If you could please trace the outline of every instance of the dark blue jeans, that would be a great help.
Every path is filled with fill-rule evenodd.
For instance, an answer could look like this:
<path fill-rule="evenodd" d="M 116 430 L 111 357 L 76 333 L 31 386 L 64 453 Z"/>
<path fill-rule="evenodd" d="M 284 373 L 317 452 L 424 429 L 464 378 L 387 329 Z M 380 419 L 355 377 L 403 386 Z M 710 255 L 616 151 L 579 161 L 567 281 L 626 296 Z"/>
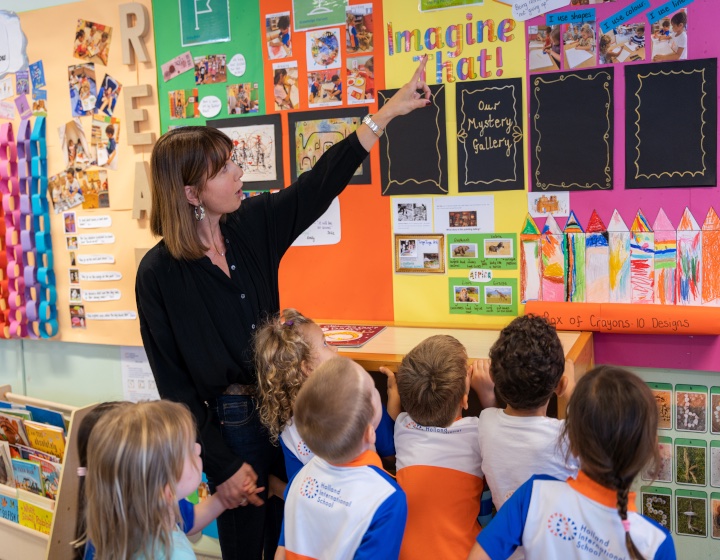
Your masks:
<path fill-rule="evenodd" d="M 257 486 L 266 488 L 259 496 L 266 502 L 263 506 L 248 505 L 225 511 L 217 520 L 223 560 L 262 560 L 264 550 L 266 560 L 273 558 L 279 539 L 284 502 L 275 497 L 267 501 L 268 474 L 274 474 L 282 479 L 286 478 L 282 451 L 279 446 L 274 446 L 270 443 L 267 431 L 261 424 L 253 396 L 224 395 L 210 402 L 210 410 L 214 421 L 218 422 L 224 439 L 228 446 L 253 467 L 258 476 Z M 211 491 L 215 492 L 215 483 L 210 479 Z"/>

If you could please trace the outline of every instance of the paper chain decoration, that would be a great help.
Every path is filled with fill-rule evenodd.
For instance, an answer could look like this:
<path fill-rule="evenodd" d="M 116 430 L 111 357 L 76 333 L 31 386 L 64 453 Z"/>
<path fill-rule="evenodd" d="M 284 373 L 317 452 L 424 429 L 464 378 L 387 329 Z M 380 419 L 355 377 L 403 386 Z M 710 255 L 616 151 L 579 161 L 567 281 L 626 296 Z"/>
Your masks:
<path fill-rule="evenodd" d="M 18 129 L 18 139 L 15 143 L 12 125 L 7 123 L 0 126 L 0 190 L 4 219 L 0 221 L 0 233 L 4 233 L 0 244 L 0 338 L 49 338 L 58 333 L 56 303 L 57 295 L 53 265 L 49 209 L 47 198 L 47 151 L 45 139 L 45 117 L 38 117 L 32 129 L 30 120 L 22 120 Z"/>

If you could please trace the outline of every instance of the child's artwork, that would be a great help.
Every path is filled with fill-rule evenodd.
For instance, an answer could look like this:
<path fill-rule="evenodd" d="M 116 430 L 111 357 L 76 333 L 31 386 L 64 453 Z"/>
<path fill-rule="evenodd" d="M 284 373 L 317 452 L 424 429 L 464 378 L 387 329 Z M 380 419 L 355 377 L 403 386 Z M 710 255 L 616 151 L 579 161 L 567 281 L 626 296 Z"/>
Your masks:
<path fill-rule="evenodd" d="M 120 132 L 120 122 L 118 118 L 99 115 L 93 116 L 91 134 L 91 143 L 95 151 L 95 160 L 99 166 L 106 167 L 113 169 L 117 168 L 117 159 L 118 143 Z"/>
<path fill-rule="evenodd" d="M 231 119 L 208 121 L 207 125 L 217 128 L 230 138 L 233 144 L 232 161 L 243 169 L 243 182 L 249 189 L 258 190 L 267 190 L 275 188 L 282 188 L 283 184 L 281 137 L 280 115 L 269 115 L 242 119 Z"/>
<path fill-rule="evenodd" d="M 73 56 L 80 59 L 95 63 L 108 64 L 109 49 L 112 37 L 112 28 L 101 24 L 79 19 L 76 27 Z"/>
<path fill-rule="evenodd" d="M 259 88 L 258 83 L 243 83 L 226 86 L 228 109 L 228 114 L 240 114 L 257 113 L 259 110 Z"/>
<path fill-rule="evenodd" d="M 565 245 L 566 255 L 565 262 L 566 288 L 565 301 L 582 303 L 585 302 L 586 279 L 586 235 L 579 223 L 577 217 L 572 210 L 563 231 L 565 235 Z"/>
<path fill-rule="evenodd" d="M 97 100 L 97 90 L 94 64 L 81 64 L 68 67 L 68 79 L 72 116 L 75 117 L 89 115 L 94 111 Z"/>
<path fill-rule="evenodd" d="M 106 208 L 110 207 L 109 198 L 108 172 L 104 169 L 88 169 L 85 174 L 86 186 L 83 186 L 82 189 L 84 200 L 82 204 L 83 209 L 91 209 Z"/>
<path fill-rule="evenodd" d="M 672 498 L 672 490 L 668 488 L 651 486 L 643 486 L 641 489 L 642 514 L 658 523 L 669 531 L 671 530 L 672 508 L 671 510 Z"/>
<path fill-rule="evenodd" d="M 109 75 L 106 74 L 99 90 L 94 110 L 95 113 L 104 113 L 105 115 L 112 116 L 116 106 L 118 96 L 123 86 L 116 80 Z"/>
<path fill-rule="evenodd" d="M 654 267 L 655 268 L 654 299 L 655 303 L 672 305 L 676 303 L 677 281 L 677 232 L 667 217 L 663 209 L 660 209 L 652 228 L 654 232 L 655 242 Z"/>
<path fill-rule="evenodd" d="M 609 269 L 610 302 L 619 303 L 630 303 L 631 299 L 630 264 L 630 233 L 625 223 L 617 210 L 615 210 L 608 225 Z"/>
<path fill-rule="evenodd" d="M 676 385 L 675 390 L 676 400 L 675 404 L 676 424 L 676 430 L 680 431 L 707 432 L 707 387 L 696 385 Z"/>
<path fill-rule="evenodd" d="M 346 14 L 346 47 L 348 53 L 368 52 L 373 50 L 374 21 L 372 5 L 371 3 L 348 6 Z"/>
<path fill-rule="evenodd" d="M 672 385 L 668 383 L 660 383 L 650 382 L 648 384 L 652 392 L 656 402 L 658 410 L 658 429 L 668 430 L 672 429 Z"/>
<path fill-rule="evenodd" d="M 608 301 L 610 293 L 609 274 L 609 262 L 610 258 L 609 243 L 609 234 L 597 211 L 593 210 L 586 229 L 586 302 L 591 303 L 604 303 Z"/>
<path fill-rule="evenodd" d="M 219 83 L 224 83 L 227 81 L 226 62 L 226 54 L 218 54 L 216 55 L 207 55 L 194 58 L 195 74 L 195 86 L 199 85 Z"/>
<path fill-rule="evenodd" d="M 65 171 L 53 176 L 48 179 L 48 187 L 53 205 L 54 212 L 58 214 L 70 208 L 80 205 L 83 201 L 83 195 L 80 188 L 80 184 L 76 177 L 76 172 L 74 168 L 70 167 Z"/>
<path fill-rule="evenodd" d="M 298 80 L 298 68 L 296 60 L 288 62 L 278 63 L 272 65 L 274 75 L 274 107 L 275 111 L 280 111 L 299 107 L 299 92 L 297 84 Z"/>
<path fill-rule="evenodd" d="M 536 301 L 541 299 L 540 287 L 541 289 L 542 270 L 540 232 L 533 218 L 528 214 L 526 217 L 524 225 L 520 235 L 521 275 L 520 281 L 521 283 L 521 301 L 524 303 L 528 301 Z"/>
<path fill-rule="evenodd" d="M 675 480 L 677 484 L 681 484 L 703 486 L 707 485 L 706 463 L 707 443 L 705 440 L 686 439 L 675 439 L 675 467 L 676 475 Z"/>
<path fill-rule="evenodd" d="M 683 305 L 701 305 L 702 267 L 702 232 L 689 208 L 686 208 L 677 229 L 677 303 Z"/>
<path fill-rule="evenodd" d="M 711 405 L 710 430 L 712 434 L 720 434 L 720 387 L 712 387 L 710 392 L 711 396 Z"/>
<path fill-rule="evenodd" d="M 66 168 L 84 168 L 94 163 L 94 159 L 91 153 L 85 136 L 84 131 L 79 119 L 76 118 L 59 127 L 58 132 L 63 153 L 64 159 L 64 164 Z"/>
<path fill-rule="evenodd" d="M 346 61 L 346 77 L 347 101 L 349 105 L 370 103 L 375 100 L 374 59 L 372 55 L 364 56 L 348 57 Z"/>
<path fill-rule="evenodd" d="M 346 0 L 293 0 L 293 13 L 294 27 L 295 31 L 308 30 L 343 24 L 345 20 L 345 16 Z"/>
<path fill-rule="evenodd" d="M 265 16 L 266 27 L 265 28 L 265 40 L 267 45 L 268 59 L 273 60 L 291 57 L 293 53 L 292 50 L 291 25 L 290 12 L 281 12 L 283 13 L 269 14 Z"/>
<path fill-rule="evenodd" d="M 163 79 L 165 82 L 177 76 L 194 68 L 193 59 L 191 53 L 188 51 L 177 56 L 161 66 Z"/>
<path fill-rule="evenodd" d="M 301 173 L 312 168 L 320 157 L 331 147 L 351 134 L 361 123 L 362 118 L 366 113 L 365 107 L 331 111 L 316 111 L 300 113 L 289 113 L 288 118 L 290 134 L 291 175 L 294 182 Z M 352 184 L 370 184 L 370 162 L 366 160 L 359 166 L 350 182 Z"/>
<path fill-rule="evenodd" d="M 342 104 L 343 100 L 342 82 L 340 81 L 339 71 L 335 70 L 323 70 L 308 73 L 308 83 L 309 87 L 308 96 L 308 103 L 310 107 L 314 107 L 338 105 Z"/>
<path fill-rule="evenodd" d="M 720 487 L 720 441 L 714 440 L 710 442 L 710 485 L 714 487 Z"/>
<path fill-rule="evenodd" d="M 178 90 L 168 92 L 170 117 L 172 119 L 199 118 L 198 90 L 196 89 Z"/>
<path fill-rule="evenodd" d="M 720 305 L 720 219 L 712 206 L 708 211 L 702 226 L 702 252 L 701 261 L 702 271 L 701 275 L 702 281 L 701 287 L 702 299 L 702 304 L 707 305 L 716 306 Z"/>
<path fill-rule="evenodd" d="M 675 490 L 676 504 L 676 534 L 699 537 L 707 537 L 707 519 L 708 515 L 707 506 L 707 494 L 701 491 L 681 490 Z"/>
<path fill-rule="evenodd" d="M 547 194 L 539 192 L 527 192 L 528 200 L 528 211 L 533 218 L 546 218 L 550 215 L 557 217 L 569 216 L 570 198 L 570 193 L 566 192 L 556 192 L 552 194 Z"/>
<path fill-rule="evenodd" d="M 541 235 L 542 267 L 542 300 L 548 302 L 560 302 L 565 301 L 565 288 L 566 282 L 564 256 L 565 248 L 565 237 L 554 218 L 550 216 L 546 222 Z"/>
<path fill-rule="evenodd" d="M 306 34 L 307 54 L 307 67 L 308 71 L 331 69 L 341 69 L 340 28 L 332 28 L 314 31 L 311 31 Z"/>
<path fill-rule="evenodd" d="M 631 227 L 630 246 L 631 290 L 632 303 L 654 303 L 654 259 L 655 243 L 654 234 L 641 210 L 638 211 Z"/>

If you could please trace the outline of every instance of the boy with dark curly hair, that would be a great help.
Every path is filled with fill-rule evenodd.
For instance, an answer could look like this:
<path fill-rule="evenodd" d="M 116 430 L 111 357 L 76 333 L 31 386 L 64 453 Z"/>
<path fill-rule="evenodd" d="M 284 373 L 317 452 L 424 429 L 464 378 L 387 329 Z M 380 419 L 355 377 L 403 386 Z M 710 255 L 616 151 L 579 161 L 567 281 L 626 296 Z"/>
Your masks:
<path fill-rule="evenodd" d="M 502 330 L 498 339 L 491 348 L 489 371 L 499 398 L 507 404 L 506 409 L 488 408 L 480 413 L 478 429 L 481 457 L 481 467 L 491 491 L 494 505 L 498 511 L 517 488 L 533 475 L 546 474 L 562 480 L 577 476 L 577 462 L 566 460 L 567 445 L 559 443 L 564 421 L 546 417 L 548 404 L 553 393 L 560 396 L 566 392 L 569 380 L 564 374 L 565 364 L 564 351 L 555 329 L 543 317 L 528 315 L 518 317 Z"/>

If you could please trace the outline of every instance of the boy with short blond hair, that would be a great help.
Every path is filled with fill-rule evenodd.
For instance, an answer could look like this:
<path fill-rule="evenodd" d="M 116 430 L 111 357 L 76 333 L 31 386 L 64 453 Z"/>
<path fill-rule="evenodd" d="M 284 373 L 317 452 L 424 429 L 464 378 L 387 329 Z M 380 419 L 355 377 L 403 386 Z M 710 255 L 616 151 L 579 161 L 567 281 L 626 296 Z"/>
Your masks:
<path fill-rule="evenodd" d="M 285 518 L 276 559 L 291 558 L 310 559 L 397 558 L 408 512 L 405 494 L 392 477 L 384 471 L 379 457 L 374 449 L 375 431 L 383 412 L 380 397 L 369 374 L 352 360 L 338 356 L 321 364 L 305 382 L 296 397 L 293 420 L 302 439 L 316 455 L 297 474 L 286 490 Z"/>
<path fill-rule="evenodd" d="M 494 405 L 494 394 L 486 371 L 484 378 L 479 363 L 469 364 L 465 348 L 456 338 L 445 335 L 429 337 L 417 346 L 403 359 L 396 376 L 398 397 L 405 411 L 398 416 L 395 425 L 395 439 L 398 482 L 408 496 L 408 520 L 400 555 L 400 559 L 433 558 L 465 558 L 472 547 L 480 527 L 477 522 L 483 486 L 483 475 L 481 470 L 476 417 L 462 418 L 462 410 L 468 408 L 468 393 L 472 382 L 484 406 Z M 393 384 L 390 380 L 388 410 L 391 414 Z"/>

